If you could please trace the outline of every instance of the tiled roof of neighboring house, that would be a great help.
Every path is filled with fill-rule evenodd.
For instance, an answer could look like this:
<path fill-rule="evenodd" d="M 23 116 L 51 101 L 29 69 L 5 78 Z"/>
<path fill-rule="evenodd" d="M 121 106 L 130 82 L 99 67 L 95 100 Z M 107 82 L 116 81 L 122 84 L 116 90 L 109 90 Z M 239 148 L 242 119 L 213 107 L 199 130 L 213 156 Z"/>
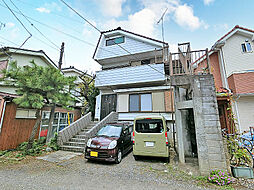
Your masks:
<path fill-rule="evenodd" d="M 125 30 L 120 27 L 118 27 L 118 28 L 106 31 L 103 31 L 101 32 L 102 34 L 111 32 L 115 31 L 120 30 L 127 33 L 138 36 L 144 38 L 154 41 L 160 43 L 164 43 L 162 44 L 168 45 L 168 43 L 162 41 L 152 38 L 142 35 L 136 33 L 126 30 Z"/>
<path fill-rule="evenodd" d="M 0 78 L 4 76 L 3 75 L 2 71 L 7 68 L 8 62 L 8 60 L 2 60 L 4 61 L 0 61 Z"/>
<path fill-rule="evenodd" d="M 221 38 L 215 42 L 215 44 L 223 40 L 224 39 L 237 29 L 245 30 L 245 31 L 254 33 L 254 30 L 253 30 L 239 26 L 240 25 L 236 25 L 235 27 L 223 36 Z M 199 65 L 199 61 L 203 59 L 201 58 L 204 58 L 205 55 L 201 56 L 200 58 L 193 62 L 193 64 L 198 63 Z M 216 45 L 212 45 L 214 46 L 210 49 L 208 53 L 209 53 L 209 57 L 211 52 L 212 54 L 213 52 L 213 47 Z"/>
<path fill-rule="evenodd" d="M 89 77 L 93 77 L 89 74 L 87 74 L 87 73 L 82 71 L 78 69 L 73 66 L 71 66 L 69 67 L 60 69 L 64 72 L 67 71 L 73 71 L 79 73 L 81 75 L 87 75 Z"/>
<path fill-rule="evenodd" d="M 19 96 L 17 95 L 8 93 L 2 92 L 0 92 L 0 96 L 5 97 L 13 97 L 14 98 Z"/>
<path fill-rule="evenodd" d="M 237 29 L 240 29 L 245 30 L 245 31 L 254 33 L 254 30 L 249 29 L 244 27 L 242 27 L 238 25 L 235 26 L 235 27 L 223 36 L 219 39 L 216 43 L 222 40 L 230 34 Z"/>
<path fill-rule="evenodd" d="M 58 68 L 57 66 L 46 53 L 42 50 L 34 51 L 36 50 L 25 49 L 13 47 L 2 47 L 4 48 L 0 48 L 0 53 L 4 52 L 2 53 L 7 54 L 7 52 L 10 53 L 22 53 L 22 51 L 24 52 L 28 52 L 32 54 L 33 53 L 39 55 L 37 56 L 42 56 L 46 58 L 50 64 L 51 64 L 55 67 Z"/>

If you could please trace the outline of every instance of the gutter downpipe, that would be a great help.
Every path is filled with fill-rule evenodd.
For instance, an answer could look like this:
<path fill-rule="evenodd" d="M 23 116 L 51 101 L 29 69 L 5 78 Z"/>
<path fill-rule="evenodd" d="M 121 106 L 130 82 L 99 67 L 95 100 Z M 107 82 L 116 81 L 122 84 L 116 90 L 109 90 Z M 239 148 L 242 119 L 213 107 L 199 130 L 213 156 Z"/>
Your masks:
<path fill-rule="evenodd" d="M 0 134 L 1 132 L 2 126 L 5 113 L 5 110 L 7 101 L 4 101 L 4 104 L 1 118 L 0 127 Z"/>

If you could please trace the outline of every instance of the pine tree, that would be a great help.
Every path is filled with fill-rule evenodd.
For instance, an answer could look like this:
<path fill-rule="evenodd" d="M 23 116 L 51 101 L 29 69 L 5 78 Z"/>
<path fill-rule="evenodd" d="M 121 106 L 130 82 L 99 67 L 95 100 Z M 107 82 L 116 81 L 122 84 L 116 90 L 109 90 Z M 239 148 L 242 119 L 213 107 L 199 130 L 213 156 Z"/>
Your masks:
<path fill-rule="evenodd" d="M 16 93 L 20 96 L 13 100 L 19 107 L 36 109 L 36 122 L 30 135 L 28 143 L 27 150 L 31 148 L 35 136 L 41 121 L 41 111 L 44 106 L 48 106 L 52 107 L 53 113 L 53 117 L 54 115 L 55 106 L 58 105 L 70 110 L 72 105 L 74 101 L 71 95 L 70 91 L 75 87 L 75 83 L 76 77 L 66 77 L 62 74 L 60 70 L 51 66 L 49 67 L 45 67 L 36 65 L 34 61 L 30 61 L 31 64 L 23 67 L 18 67 L 16 62 L 11 62 L 8 70 L 4 70 L 4 80 L 6 84 L 13 85 L 16 89 Z M 51 119 L 48 130 L 47 140 L 48 142 L 51 135 L 53 119 L 49 118 Z"/>

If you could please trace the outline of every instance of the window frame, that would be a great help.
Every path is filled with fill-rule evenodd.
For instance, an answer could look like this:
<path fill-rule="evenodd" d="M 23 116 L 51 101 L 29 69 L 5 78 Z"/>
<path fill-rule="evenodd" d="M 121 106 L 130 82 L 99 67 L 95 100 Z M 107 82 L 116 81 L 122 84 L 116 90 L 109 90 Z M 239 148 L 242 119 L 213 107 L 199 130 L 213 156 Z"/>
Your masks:
<path fill-rule="evenodd" d="M 117 37 L 106 39 L 106 41 L 105 45 L 108 46 L 117 45 L 118 44 L 125 43 L 125 36 L 121 36 Z M 119 43 L 116 43 L 115 40 L 120 38 L 123 38 L 123 41 Z M 113 41 L 115 43 L 112 44 L 108 44 L 109 41 Z"/>
<path fill-rule="evenodd" d="M 253 52 L 253 48 L 251 42 L 247 41 L 243 42 L 245 43 L 241 43 L 241 49 L 242 53 L 252 53 Z M 248 44 L 249 44 L 251 49 L 250 51 L 248 50 L 247 45 Z M 245 50 L 244 52 L 243 50 L 243 46 Z"/>
<path fill-rule="evenodd" d="M 141 112 L 145 113 L 149 112 L 147 113 L 153 112 L 153 108 L 152 104 L 153 106 L 152 96 L 152 92 L 149 92 L 145 93 L 137 93 L 129 94 L 129 100 L 128 105 L 129 103 L 128 108 L 129 106 L 128 112 L 138 113 Z M 141 95 L 145 95 L 143 94 L 150 94 L 151 96 L 151 111 L 141 111 Z M 130 96 L 133 95 L 138 95 L 139 97 L 139 110 L 137 111 L 130 111 Z"/>
<path fill-rule="evenodd" d="M 17 108 L 16 110 L 15 119 L 36 119 L 36 109 L 32 109 L 22 108 Z M 26 116 L 17 115 L 17 114 L 19 111 L 23 111 L 27 112 Z M 30 116 L 31 111 L 33 114 L 33 116 Z"/>

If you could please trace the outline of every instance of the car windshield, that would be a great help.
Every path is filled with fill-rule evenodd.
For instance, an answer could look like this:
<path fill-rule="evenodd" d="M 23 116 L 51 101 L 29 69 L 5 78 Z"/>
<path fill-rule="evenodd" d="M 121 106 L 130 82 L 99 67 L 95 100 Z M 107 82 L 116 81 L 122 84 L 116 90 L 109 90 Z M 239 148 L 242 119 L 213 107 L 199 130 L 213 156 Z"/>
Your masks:
<path fill-rule="evenodd" d="M 135 128 L 136 132 L 143 133 L 162 133 L 164 131 L 163 127 L 163 123 L 161 119 L 142 119 L 140 120 L 136 120 L 136 126 Z"/>
<path fill-rule="evenodd" d="M 120 126 L 108 125 L 99 130 L 96 136 L 100 136 L 113 137 L 120 137 L 121 131 L 122 131 L 122 127 Z"/>

